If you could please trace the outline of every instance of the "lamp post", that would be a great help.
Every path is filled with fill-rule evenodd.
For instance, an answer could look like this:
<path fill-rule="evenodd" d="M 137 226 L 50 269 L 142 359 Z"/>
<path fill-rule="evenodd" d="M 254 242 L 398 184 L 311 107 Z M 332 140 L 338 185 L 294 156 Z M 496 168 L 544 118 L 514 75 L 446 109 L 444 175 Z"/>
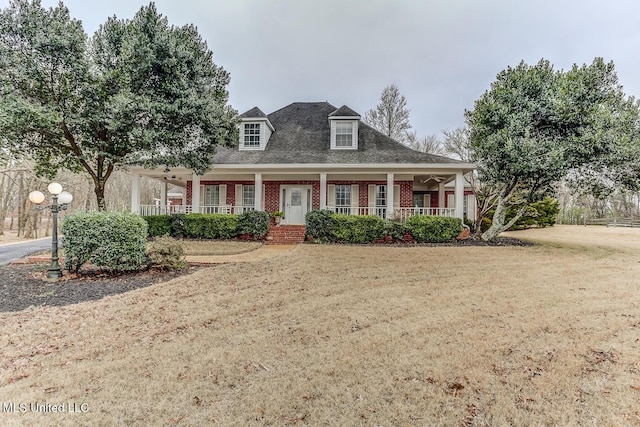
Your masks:
<path fill-rule="evenodd" d="M 48 185 L 48 190 L 52 197 L 51 205 L 47 206 L 42 206 L 45 196 L 41 191 L 32 191 L 29 195 L 29 200 L 36 204 L 36 209 L 51 209 L 53 221 L 52 230 L 52 251 L 51 264 L 47 273 L 47 279 L 51 281 L 56 281 L 63 275 L 59 265 L 58 248 L 57 223 L 57 215 L 60 210 L 66 210 L 69 203 L 73 200 L 73 196 L 69 193 L 62 190 L 62 185 L 53 182 Z"/>

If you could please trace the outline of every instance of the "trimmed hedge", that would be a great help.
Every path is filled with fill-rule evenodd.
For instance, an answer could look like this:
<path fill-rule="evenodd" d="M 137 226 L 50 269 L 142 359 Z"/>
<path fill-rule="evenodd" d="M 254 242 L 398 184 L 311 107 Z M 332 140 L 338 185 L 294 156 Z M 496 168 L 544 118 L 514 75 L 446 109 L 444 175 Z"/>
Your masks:
<path fill-rule="evenodd" d="M 332 241 L 332 220 L 333 212 L 329 210 L 314 210 L 307 213 L 305 218 L 306 226 L 306 235 L 316 241 L 322 243 L 327 243 Z"/>
<path fill-rule="evenodd" d="M 167 215 L 153 215 L 149 216 L 143 216 L 142 219 L 147 223 L 148 227 L 148 237 L 157 237 L 166 235 L 171 234 L 171 216 Z"/>
<path fill-rule="evenodd" d="M 429 242 L 430 243 L 442 243 L 451 241 L 459 235 L 463 229 L 461 219 L 449 217 L 425 216 L 420 216 L 416 215 L 407 219 L 406 224 L 407 229 L 410 233 L 416 242 L 421 243 Z"/>
<path fill-rule="evenodd" d="M 259 239 L 265 237 L 268 232 L 270 217 L 270 213 L 263 211 L 247 211 L 240 215 L 238 219 L 237 234 L 241 235 L 247 235 L 255 239 Z"/>
<path fill-rule="evenodd" d="M 146 266 L 146 258 L 147 222 L 135 214 L 123 212 L 103 211 L 96 212 L 78 212 L 65 216 L 60 232 L 65 235 L 62 244 L 65 255 L 65 269 L 76 273 L 87 261 L 113 272 L 139 270 Z"/>
<path fill-rule="evenodd" d="M 384 238 L 384 220 L 377 216 L 366 215 L 362 216 L 358 216 L 342 214 L 334 214 L 332 217 L 331 233 L 335 242 L 339 242 L 359 244 L 368 243 Z"/>
<path fill-rule="evenodd" d="M 240 215 L 230 214 L 202 214 L 196 213 L 146 216 L 142 217 L 148 225 L 148 237 L 157 237 L 167 235 L 177 238 L 222 239 L 231 239 L 241 236 L 248 236 L 256 239 L 260 239 L 267 235 L 270 217 L 269 213 L 260 211 L 249 211 Z"/>
<path fill-rule="evenodd" d="M 237 215 L 229 214 L 203 214 L 193 213 L 188 215 L 184 215 L 181 219 L 184 225 L 184 237 L 190 238 L 209 239 L 229 239 L 237 237 L 238 224 L 239 220 Z"/>

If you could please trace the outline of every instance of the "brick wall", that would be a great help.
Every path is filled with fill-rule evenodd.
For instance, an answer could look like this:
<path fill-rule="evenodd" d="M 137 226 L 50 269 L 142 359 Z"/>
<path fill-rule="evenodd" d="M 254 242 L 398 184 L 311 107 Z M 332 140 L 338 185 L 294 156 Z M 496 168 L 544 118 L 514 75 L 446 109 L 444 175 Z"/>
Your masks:
<path fill-rule="evenodd" d="M 270 212 L 281 210 L 280 201 L 280 185 L 308 185 L 312 186 L 312 209 L 319 209 L 320 205 L 320 185 L 319 181 L 263 181 L 265 192 L 265 210 Z M 326 184 L 343 185 L 352 185 L 357 184 L 359 187 L 359 206 L 364 207 L 368 206 L 368 185 L 372 184 L 381 185 L 387 185 L 386 181 L 342 181 L 328 180 Z M 218 185 L 223 184 L 227 185 L 226 205 L 235 205 L 235 184 L 241 184 L 248 185 L 253 184 L 253 181 L 201 181 L 201 185 Z M 412 207 L 413 203 L 413 181 L 395 181 L 394 185 L 400 185 L 400 207 Z M 187 205 L 192 205 L 192 181 L 188 181 L 186 189 L 186 201 Z M 432 206 L 437 206 L 437 193 L 432 194 Z"/>

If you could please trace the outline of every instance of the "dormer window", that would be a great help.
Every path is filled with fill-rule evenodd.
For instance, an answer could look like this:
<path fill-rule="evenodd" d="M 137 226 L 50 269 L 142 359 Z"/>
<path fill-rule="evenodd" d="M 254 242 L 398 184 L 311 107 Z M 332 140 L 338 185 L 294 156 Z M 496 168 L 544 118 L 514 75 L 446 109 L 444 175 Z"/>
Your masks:
<path fill-rule="evenodd" d="M 241 122 L 239 125 L 239 150 L 243 151 L 264 150 L 266 147 L 272 134 L 275 130 L 268 117 L 259 108 L 256 107 L 240 115 Z"/>
<path fill-rule="evenodd" d="M 329 115 L 329 120 L 331 132 L 331 149 L 342 150 L 358 150 L 358 124 L 360 120 L 360 115 L 346 106 L 343 106 L 338 109 Z"/>
<path fill-rule="evenodd" d="M 244 123 L 244 148 L 260 148 L 260 123 Z"/>
<path fill-rule="evenodd" d="M 336 123 L 336 148 L 353 148 L 353 125 L 351 121 L 341 121 Z"/>

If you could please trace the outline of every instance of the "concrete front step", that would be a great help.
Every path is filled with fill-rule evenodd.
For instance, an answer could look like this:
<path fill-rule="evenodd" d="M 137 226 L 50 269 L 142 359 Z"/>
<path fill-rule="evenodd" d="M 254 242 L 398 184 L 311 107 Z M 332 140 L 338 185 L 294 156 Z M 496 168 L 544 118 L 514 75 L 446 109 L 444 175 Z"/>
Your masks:
<path fill-rule="evenodd" d="M 266 240 L 266 244 L 295 244 L 304 242 L 306 231 L 306 227 L 302 225 L 270 225 Z"/>

